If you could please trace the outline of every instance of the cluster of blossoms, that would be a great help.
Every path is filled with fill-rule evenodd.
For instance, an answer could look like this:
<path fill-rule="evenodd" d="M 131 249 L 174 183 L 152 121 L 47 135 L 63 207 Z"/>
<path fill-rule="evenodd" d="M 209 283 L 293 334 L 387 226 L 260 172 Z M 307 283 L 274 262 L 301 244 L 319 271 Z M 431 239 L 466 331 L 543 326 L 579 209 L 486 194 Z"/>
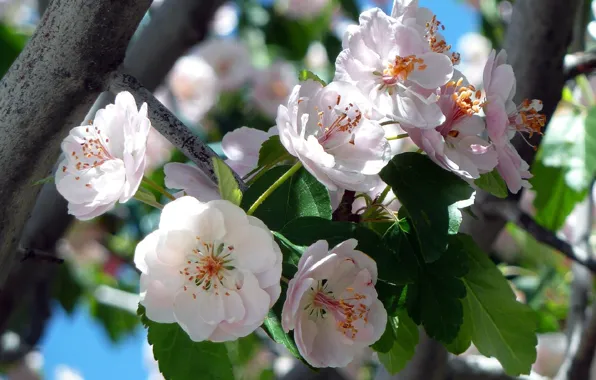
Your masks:
<path fill-rule="evenodd" d="M 343 41 L 343 50 L 337 58 L 335 80 L 325 85 L 316 80 L 307 80 L 284 92 L 280 85 L 289 81 L 291 69 L 280 63 L 270 69 L 277 74 L 258 77 L 255 88 L 262 108 L 276 113 L 276 125 L 267 132 L 244 127 L 227 134 L 221 143 L 229 166 L 242 177 L 250 177 L 258 166 L 260 146 L 275 134 L 292 160 L 298 159 L 303 167 L 328 188 L 336 205 L 345 189 L 376 196 L 386 188 L 378 174 L 402 147 L 394 142 L 406 136 L 436 164 L 470 181 L 496 169 L 513 193 L 528 185 L 529 169 L 510 142 L 516 133 L 539 133 L 545 122 L 539 100 L 514 103 L 515 77 L 504 52 L 491 52 L 483 72 L 483 91 L 474 88 L 456 68 L 460 59 L 440 33 L 442 26 L 430 10 L 418 7 L 417 0 L 396 0 L 391 16 L 376 8 L 361 14 L 360 23 L 349 28 Z M 171 163 L 164 167 L 166 187 L 181 190 L 163 209 L 158 229 L 147 236 L 136 248 L 135 263 L 141 273 L 141 302 L 149 319 L 159 323 L 178 323 L 192 340 L 222 342 L 244 337 L 259 327 L 281 294 L 282 253 L 267 225 L 227 200 L 222 200 L 217 188 L 200 170 L 190 165 Z M 289 281 L 282 313 L 282 325 L 286 332 L 292 330 L 300 354 L 314 367 L 346 366 L 359 350 L 379 340 L 385 328 L 388 316 L 376 293 L 377 263 L 356 248 L 357 241 L 350 239 L 330 249 L 326 241 L 319 241 L 307 248 L 300 260 L 294 278 Z M 114 104 L 98 112 L 93 124 L 74 128 L 62 144 L 65 158 L 56 175 L 57 190 L 69 201 L 69 212 L 80 219 L 90 219 L 111 209 L 118 201 L 125 202 L 134 197 L 144 176 L 150 123 L 145 103 L 139 110 L 131 93 L 119 93 Z M 248 79 L 237 67 L 235 62 L 247 60 L 248 52 L 236 51 L 234 56 L 216 55 L 215 45 L 202 46 L 208 76 L 220 78 L 217 87 L 201 88 L 206 91 L 235 88 Z M 171 90 L 192 100 L 194 96 L 182 80 Z M 197 65 L 186 58 L 179 65 Z M 279 106 L 279 98 L 287 98 L 287 103 Z"/>

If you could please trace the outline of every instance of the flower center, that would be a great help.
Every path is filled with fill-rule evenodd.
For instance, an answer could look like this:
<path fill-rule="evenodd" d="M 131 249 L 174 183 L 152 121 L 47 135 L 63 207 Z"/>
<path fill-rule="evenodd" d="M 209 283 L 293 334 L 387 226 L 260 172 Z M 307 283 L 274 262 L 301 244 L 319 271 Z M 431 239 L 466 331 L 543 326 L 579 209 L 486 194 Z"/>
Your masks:
<path fill-rule="evenodd" d="M 226 246 L 223 242 L 216 246 L 214 243 L 201 242 L 200 236 L 196 238 L 199 243 L 197 248 L 193 249 L 191 254 L 187 255 L 186 266 L 178 272 L 185 277 L 184 291 L 195 290 L 199 289 L 205 291 L 214 292 L 218 295 L 223 286 L 226 295 L 230 295 L 225 289 L 232 285 L 226 283 L 226 278 L 235 268 L 231 264 L 232 260 L 230 256 L 234 250 L 234 246 Z M 192 297 L 197 298 L 194 292 Z"/>
<path fill-rule="evenodd" d="M 436 15 L 433 15 L 431 21 L 426 23 L 426 29 L 425 36 L 429 44 L 430 49 L 434 52 L 439 53 L 445 53 L 451 50 L 452 46 L 447 44 L 445 40 L 437 36 L 437 32 L 440 30 L 445 30 L 445 28 L 440 21 L 437 20 Z M 451 53 L 451 60 L 454 65 L 459 63 L 460 59 L 460 53 Z"/>
<path fill-rule="evenodd" d="M 92 136 L 83 137 L 85 141 L 81 143 L 82 153 L 86 161 L 94 160 L 91 162 L 85 162 L 81 161 L 81 157 L 78 156 L 74 150 L 71 154 L 75 159 L 76 163 L 75 168 L 80 171 L 92 168 L 102 165 L 104 162 L 115 158 L 108 152 L 108 150 L 104 145 L 101 135 L 101 131 L 96 127 L 91 125 L 85 129 L 88 134 L 93 127 L 96 137 L 97 138 L 92 138 Z M 104 142 L 110 142 L 107 137 Z M 62 171 L 65 171 L 64 167 Z"/>
<path fill-rule="evenodd" d="M 308 312 L 316 318 L 325 318 L 328 313 L 335 318 L 338 330 L 353 340 L 358 332 L 358 328 L 354 324 L 361 319 L 364 323 L 368 323 L 368 313 L 370 309 L 360 301 L 366 298 L 365 295 L 355 292 L 353 288 L 349 287 L 345 289 L 350 293 L 350 297 L 336 299 L 332 291 L 326 289 L 327 282 L 324 279 L 313 292 L 312 302 L 307 307 Z"/>
<path fill-rule="evenodd" d="M 534 133 L 542 134 L 542 130 L 546 123 L 546 116 L 538 112 L 542 107 L 542 101 L 525 99 L 517 108 L 517 114 L 510 116 L 510 121 L 516 128 L 520 132 L 527 132 L 531 138 Z"/>
<path fill-rule="evenodd" d="M 395 85 L 399 80 L 403 81 L 407 80 L 409 75 L 415 70 L 419 70 L 421 71 L 425 70 L 427 66 L 422 58 L 418 58 L 414 55 L 404 57 L 398 56 L 395 57 L 394 61 L 390 62 L 384 70 L 382 74 L 382 80 L 385 85 Z"/>
<path fill-rule="evenodd" d="M 470 116 L 479 113 L 484 104 L 481 98 L 482 95 L 480 90 L 476 90 L 473 85 L 466 86 L 462 86 L 463 78 L 460 78 L 457 82 L 451 81 L 445 86 L 449 87 L 455 87 L 454 92 L 451 96 L 454 103 L 455 110 L 455 114 L 453 118 L 455 120 L 465 116 Z"/>
<path fill-rule="evenodd" d="M 337 95 L 336 104 L 335 108 L 328 104 L 328 112 L 332 112 L 331 120 L 327 120 L 325 111 L 320 111 L 318 107 L 314 106 L 317 112 L 318 118 L 317 125 L 323 133 L 318 139 L 320 144 L 322 145 L 330 139 L 334 134 L 339 132 L 346 133 L 352 133 L 354 129 L 358 126 L 362 119 L 362 114 L 358 107 L 351 103 L 350 103 L 342 109 L 339 106 L 341 99 L 341 95 Z M 350 143 L 354 143 L 351 139 Z M 335 117 L 333 120 L 333 114 Z"/>

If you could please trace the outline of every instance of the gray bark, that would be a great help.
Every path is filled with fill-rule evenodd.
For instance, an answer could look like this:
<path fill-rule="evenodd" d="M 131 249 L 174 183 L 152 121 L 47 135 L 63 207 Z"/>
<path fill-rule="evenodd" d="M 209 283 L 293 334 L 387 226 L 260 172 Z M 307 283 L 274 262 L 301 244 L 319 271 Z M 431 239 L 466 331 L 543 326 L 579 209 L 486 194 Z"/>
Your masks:
<path fill-rule="evenodd" d="M 144 88 L 133 76 L 127 74 L 119 73 L 114 76 L 110 83 L 110 89 L 114 94 L 123 91 L 129 91 L 135 98 L 138 104 L 147 103 L 149 116 L 153 127 L 165 137 L 187 157 L 204 173 L 215 183 L 217 183 L 217 178 L 213 169 L 211 158 L 218 155 L 187 127 L 171 113 L 168 109 L 159 102 L 148 89 Z M 242 179 L 232 170 L 242 191 L 246 190 L 246 185 Z"/>
<path fill-rule="evenodd" d="M 0 173 L 0 197 L 3 201 L 0 210 L 0 285 L 4 283 L 11 266 L 24 225 L 33 207 L 39 188 L 31 183 L 48 175 L 60 148 L 60 142 L 73 126 L 78 125 L 97 96 L 102 91 L 111 72 L 120 65 L 124 58 L 126 47 L 137 26 L 150 5 L 151 0 L 122 0 L 118 1 L 100 0 L 54 0 L 44 14 L 36 31 L 23 51 L 0 82 Z"/>

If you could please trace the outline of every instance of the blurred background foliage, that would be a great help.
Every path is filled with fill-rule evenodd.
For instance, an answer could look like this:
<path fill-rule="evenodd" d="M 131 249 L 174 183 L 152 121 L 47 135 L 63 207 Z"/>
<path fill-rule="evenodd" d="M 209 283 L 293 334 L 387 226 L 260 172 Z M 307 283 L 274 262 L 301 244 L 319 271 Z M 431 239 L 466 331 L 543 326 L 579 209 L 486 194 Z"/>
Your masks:
<path fill-rule="evenodd" d="M 298 70 L 309 69 L 327 82 L 334 76 L 334 61 L 341 49 L 341 38 L 346 29 L 356 21 L 361 10 L 372 5 L 390 11 L 390 1 L 367 2 L 352 0 L 273 1 L 245 0 L 225 3 L 216 14 L 209 39 L 192 49 L 176 64 L 155 95 L 221 155 L 219 144 L 225 133 L 241 126 L 248 126 L 266 131 L 274 124 L 277 104 L 283 103 L 298 80 Z M 56 266 L 56 276 L 51 288 L 51 323 L 56 318 L 73 318 L 80 312 L 99 326 L 114 346 L 133 338 L 137 356 L 126 353 L 129 365 L 139 369 L 127 378 L 160 378 L 149 353 L 144 365 L 139 354 L 145 339 L 136 313 L 139 278 L 133 264 L 134 248 L 140 239 L 155 228 L 159 219 L 158 212 L 143 204 L 132 201 L 91 222 L 74 222 L 56 249 L 65 262 Z M 558 110 L 549 125 L 532 170 L 533 190 L 524 192 L 520 205 L 545 227 L 561 234 L 571 241 L 577 241 L 578 206 L 590 199 L 596 166 L 596 104 L 594 100 L 595 78 L 583 76 L 569 82 Z M 571 263 L 553 249 L 539 243 L 524 231 L 511 224 L 501 233 L 492 256 L 513 286 L 520 301 L 528 303 L 536 312 L 540 331 L 539 356 L 533 370 L 546 376 L 553 375 L 561 364 L 566 346 L 564 332 L 569 311 Z M 473 84 L 481 83 L 483 66 L 490 49 L 502 47 L 506 28 L 511 19 L 512 2 L 507 0 L 470 0 L 465 2 L 478 18 L 479 32 L 466 34 L 458 41 L 450 41 L 462 55 L 461 68 Z M 79 364 L 61 356 L 60 348 L 69 346 L 71 332 L 63 326 L 61 346 L 53 344 L 54 356 L 44 364 L 44 339 L 29 354 L 15 362 L 3 359 L 0 370 L 8 378 L 102 379 L 109 376 L 98 369 L 92 372 L 76 368 Z M 272 379 L 288 372 L 296 364 L 283 350 L 255 334 L 228 345 L 239 379 Z M 25 44 L 39 19 L 38 3 L 34 1 L 0 0 L 0 77 L 4 74 Z M 186 158 L 157 133 L 150 136 L 150 178 L 164 186 L 163 165 L 167 162 L 187 162 Z M 19 337 L 28 327 L 28 305 L 9 322 L 9 331 L 0 340 L 3 351 L 19 343 Z M 348 378 L 373 378 L 377 367 L 370 353 L 364 353 L 343 374 Z M 587 50 L 595 47 L 596 26 L 591 5 L 587 0 L 584 15 L 585 43 Z M 155 1 L 141 26 L 140 31 L 159 9 L 161 1 Z M 444 0 L 422 2 L 432 8 Z M 111 363 L 101 363 L 94 368 L 109 367 Z M 595 244 L 594 235 L 590 234 L 590 244 Z M 85 354 L 85 346 L 76 348 Z M 100 358 L 99 352 L 87 352 Z M 225 39 L 230 45 L 220 44 Z"/>

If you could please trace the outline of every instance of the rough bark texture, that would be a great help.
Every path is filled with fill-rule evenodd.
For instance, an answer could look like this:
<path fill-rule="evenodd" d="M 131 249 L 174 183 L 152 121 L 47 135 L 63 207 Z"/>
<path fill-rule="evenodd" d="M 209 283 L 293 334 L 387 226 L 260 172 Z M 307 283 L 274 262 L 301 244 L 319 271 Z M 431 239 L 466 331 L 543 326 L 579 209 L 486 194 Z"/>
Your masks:
<path fill-rule="evenodd" d="M 110 74 L 123 61 L 126 47 L 136 28 L 150 4 L 151 0 L 54 0 L 44 14 L 36 31 L 26 47 L 0 83 L 0 182 L 0 197 L 2 204 L 0 211 L 0 284 L 4 283 L 14 257 L 20 235 L 34 203 L 40 188 L 31 184 L 48 175 L 60 148 L 60 141 L 72 127 L 80 123 L 93 101 L 103 89 Z"/>

